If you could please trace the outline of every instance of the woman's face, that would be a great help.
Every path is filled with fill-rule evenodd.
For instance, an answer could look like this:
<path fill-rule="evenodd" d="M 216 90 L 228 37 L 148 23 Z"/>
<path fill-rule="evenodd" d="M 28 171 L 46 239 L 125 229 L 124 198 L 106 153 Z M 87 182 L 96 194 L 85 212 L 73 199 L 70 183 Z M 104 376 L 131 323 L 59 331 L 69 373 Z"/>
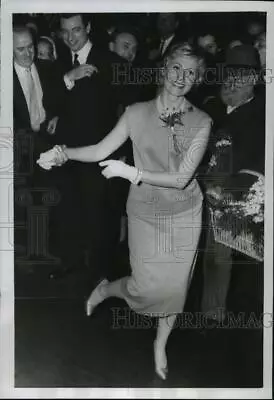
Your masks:
<path fill-rule="evenodd" d="M 182 55 L 172 58 L 168 59 L 164 72 L 165 73 L 164 80 L 164 89 L 170 94 L 178 97 L 183 96 L 189 92 L 196 80 L 198 75 L 198 63 L 197 59 L 191 56 Z"/>
<path fill-rule="evenodd" d="M 39 42 L 37 48 L 37 55 L 39 59 L 46 60 L 51 60 L 52 58 L 50 45 L 47 43 L 43 42 Z"/>

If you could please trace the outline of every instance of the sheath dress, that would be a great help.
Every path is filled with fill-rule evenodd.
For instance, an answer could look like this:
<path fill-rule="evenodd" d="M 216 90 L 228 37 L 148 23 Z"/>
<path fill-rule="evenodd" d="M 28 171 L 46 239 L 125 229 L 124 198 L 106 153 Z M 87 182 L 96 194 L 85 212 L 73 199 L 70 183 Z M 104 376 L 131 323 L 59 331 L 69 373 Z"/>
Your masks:
<path fill-rule="evenodd" d="M 121 290 L 124 298 L 128 304 L 135 312 L 152 316 L 162 316 L 182 312 L 195 261 L 201 228 L 201 219 L 203 198 L 201 190 L 196 179 L 192 179 L 185 189 L 159 187 L 144 183 L 131 186 L 127 203 L 128 227 L 128 234 L 131 270 L 131 276 L 121 279 Z M 124 115 L 130 137 L 132 141 L 135 166 L 143 170 L 174 173 L 178 172 L 180 163 L 198 131 L 210 122 L 210 118 L 203 112 L 186 102 L 183 128 L 174 133 L 163 122 L 159 117 L 159 113 L 155 99 L 147 102 L 137 103 L 127 108 Z"/>

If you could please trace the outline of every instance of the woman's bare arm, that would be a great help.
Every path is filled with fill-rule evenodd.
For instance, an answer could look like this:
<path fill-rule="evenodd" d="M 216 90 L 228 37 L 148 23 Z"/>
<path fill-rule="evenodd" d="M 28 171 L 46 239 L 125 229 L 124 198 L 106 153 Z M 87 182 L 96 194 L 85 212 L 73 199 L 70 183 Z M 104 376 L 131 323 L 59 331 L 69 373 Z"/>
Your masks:
<path fill-rule="evenodd" d="M 187 185 L 194 175 L 202 159 L 207 146 L 210 132 L 211 128 L 211 122 L 207 122 L 204 127 L 200 129 L 194 138 L 185 156 L 182 161 L 178 172 L 170 173 L 165 172 L 161 173 L 147 171 L 143 171 L 142 177 L 142 181 L 149 184 L 157 186 L 168 187 L 182 189 Z"/>
<path fill-rule="evenodd" d="M 103 160 L 111 154 L 116 150 L 126 141 L 129 136 L 129 131 L 127 126 L 126 119 L 125 115 L 123 114 L 118 122 L 111 132 L 102 140 L 97 144 L 83 147 L 75 148 L 66 148 L 65 152 L 70 160 L 78 161 L 83 162 L 97 162 Z"/>

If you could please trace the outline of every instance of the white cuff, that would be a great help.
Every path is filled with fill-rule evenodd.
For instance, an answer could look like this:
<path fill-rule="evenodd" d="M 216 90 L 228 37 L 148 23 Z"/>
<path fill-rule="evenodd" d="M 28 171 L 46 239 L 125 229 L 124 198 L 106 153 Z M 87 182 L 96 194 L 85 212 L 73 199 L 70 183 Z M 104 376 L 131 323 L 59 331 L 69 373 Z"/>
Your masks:
<path fill-rule="evenodd" d="M 66 86 L 68 90 L 71 90 L 74 86 L 74 82 L 70 80 L 66 74 L 64 76 L 64 81 Z"/>

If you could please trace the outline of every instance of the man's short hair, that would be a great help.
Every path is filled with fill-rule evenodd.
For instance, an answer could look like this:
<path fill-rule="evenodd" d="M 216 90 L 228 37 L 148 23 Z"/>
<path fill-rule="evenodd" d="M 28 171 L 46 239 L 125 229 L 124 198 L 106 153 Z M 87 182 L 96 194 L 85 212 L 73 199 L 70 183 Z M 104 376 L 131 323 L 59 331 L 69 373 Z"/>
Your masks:
<path fill-rule="evenodd" d="M 122 25 L 124 26 L 120 26 L 116 27 L 112 34 L 111 33 L 110 40 L 111 42 L 115 42 L 116 38 L 121 34 L 129 34 L 133 36 L 136 40 L 138 44 L 140 41 L 138 33 L 135 28 Z"/>
<path fill-rule="evenodd" d="M 29 27 L 23 24 L 16 24 L 14 25 L 13 26 L 13 33 L 16 34 L 25 33 L 29 33 L 31 36 L 32 38 L 32 33 Z"/>
<path fill-rule="evenodd" d="M 61 22 L 61 18 L 68 19 L 76 16 L 80 16 L 85 27 L 87 27 L 88 23 L 92 21 L 91 20 L 90 14 L 84 13 L 63 13 L 61 14 L 60 15 L 60 20 Z"/>

